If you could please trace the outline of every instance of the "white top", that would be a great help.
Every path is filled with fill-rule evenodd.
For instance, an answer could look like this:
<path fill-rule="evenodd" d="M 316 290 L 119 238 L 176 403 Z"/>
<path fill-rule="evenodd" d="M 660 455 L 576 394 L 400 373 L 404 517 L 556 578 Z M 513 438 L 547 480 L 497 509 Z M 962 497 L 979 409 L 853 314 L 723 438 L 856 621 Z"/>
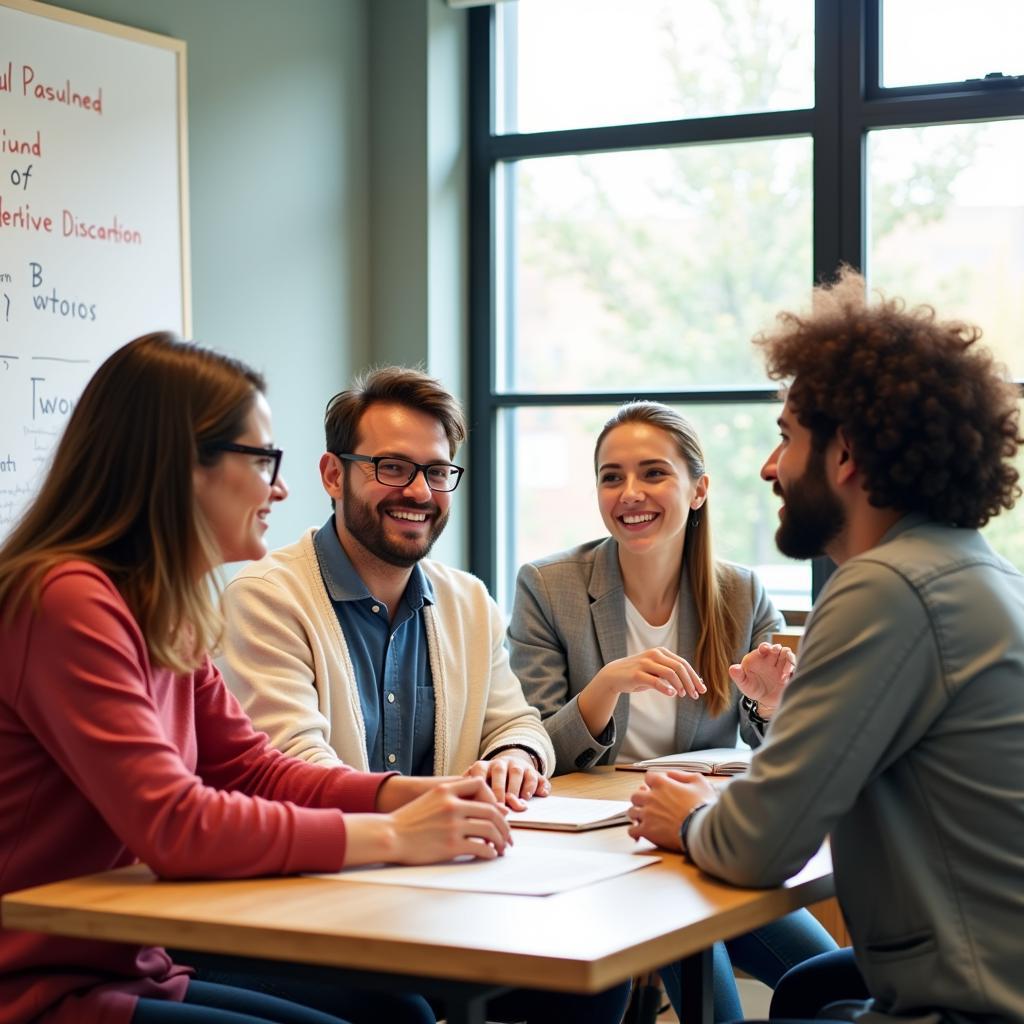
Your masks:
<path fill-rule="evenodd" d="M 676 702 L 679 698 L 666 695 L 657 690 L 652 689 L 630 694 L 628 727 L 616 759 L 617 763 L 628 763 L 673 753 L 676 725 Z M 654 647 L 674 648 L 678 634 L 678 598 L 667 623 L 656 627 L 647 622 L 626 596 L 625 600 L 626 654 L 632 656 Z"/>

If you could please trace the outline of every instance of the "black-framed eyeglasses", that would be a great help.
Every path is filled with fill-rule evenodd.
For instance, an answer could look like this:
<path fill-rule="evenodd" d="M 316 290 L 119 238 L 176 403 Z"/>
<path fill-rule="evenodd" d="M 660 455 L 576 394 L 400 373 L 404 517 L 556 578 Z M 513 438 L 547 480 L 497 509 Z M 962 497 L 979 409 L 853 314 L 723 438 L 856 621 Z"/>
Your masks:
<path fill-rule="evenodd" d="M 338 458 L 348 461 L 371 463 L 374 467 L 376 479 L 379 483 L 393 487 L 405 487 L 412 483 L 418 473 L 423 473 L 426 482 L 431 491 L 444 492 L 454 491 L 465 470 L 461 467 L 446 463 L 419 464 L 403 458 L 388 456 L 370 456 L 357 454 L 333 452 Z"/>
<path fill-rule="evenodd" d="M 219 442 L 204 446 L 205 450 L 238 453 L 257 457 L 257 469 L 269 485 L 273 486 L 277 480 L 283 455 L 283 449 L 253 446 L 235 443 Z"/>

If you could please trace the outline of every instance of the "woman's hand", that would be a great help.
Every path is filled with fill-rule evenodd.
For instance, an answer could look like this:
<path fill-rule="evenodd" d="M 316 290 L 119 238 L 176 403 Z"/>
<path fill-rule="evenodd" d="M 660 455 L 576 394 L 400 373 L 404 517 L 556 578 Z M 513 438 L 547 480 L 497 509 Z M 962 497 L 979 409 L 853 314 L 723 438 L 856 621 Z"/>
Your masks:
<path fill-rule="evenodd" d="M 503 854 L 507 846 L 512 844 L 511 831 L 505 817 L 507 813 L 481 778 L 465 778 L 443 783 L 392 814 L 398 843 L 396 862 L 418 864 L 446 861 L 465 854 L 482 859 L 492 859 Z"/>
<path fill-rule="evenodd" d="M 707 690 L 697 671 L 684 659 L 667 648 L 657 647 L 607 663 L 597 674 L 590 684 L 608 689 L 616 695 L 654 689 L 668 696 L 689 697 L 696 700 Z"/>
<path fill-rule="evenodd" d="M 745 656 L 739 665 L 730 666 L 729 673 L 732 680 L 743 694 L 758 703 L 758 715 L 769 720 L 777 709 L 795 667 L 796 659 L 794 652 L 784 645 L 764 642 Z"/>
<path fill-rule="evenodd" d="M 527 801 L 534 797 L 544 797 L 550 794 L 550 782 L 536 768 L 532 758 L 526 750 L 513 748 L 499 753 L 489 760 L 477 760 L 465 771 L 464 776 L 483 779 L 489 787 L 498 803 L 507 804 L 511 809 L 519 811 L 526 809 Z"/>
<path fill-rule="evenodd" d="M 610 720 L 620 694 L 654 690 L 670 697 L 686 697 L 697 699 L 706 692 L 706 687 L 696 670 L 684 659 L 667 648 L 658 647 L 606 663 L 581 692 L 578 698 L 580 712 L 590 732 L 596 737 L 602 733 Z"/>
<path fill-rule="evenodd" d="M 406 776 L 395 774 L 386 779 L 378 790 L 375 808 L 378 813 L 388 813 L 394 811 L 446 782 L 455 782 L 462 776 Z"/>
<path fill-rule="evenodd" d="M 345 816 L 347 841 L 345 867 L 373 863 L 425 864 L 443 862 L 465 855 L 481 859 L 493 859 L 504 854 L 506 847 L 512 845 L 511 832 L 505 818 L 505 812 L 481 778 L 460 778 L 441 781 L 425 793 L 389 814 L 353 814 Z"/>
<path fill-rule="evenodd" d="M 673 770 L 668 772 L 652 771 L 646 773 L 644 782 L 631 798 L 632 806 L 628 814 L 632 822 L 627 833 L 635 839 L 646 838 L 660 847 L 679 852 L 681 848 L 679 833 L 683 821 L 692 809 L 703 803 L 713 802 L 717 797 L 715 789 L 703 775 Z"/>

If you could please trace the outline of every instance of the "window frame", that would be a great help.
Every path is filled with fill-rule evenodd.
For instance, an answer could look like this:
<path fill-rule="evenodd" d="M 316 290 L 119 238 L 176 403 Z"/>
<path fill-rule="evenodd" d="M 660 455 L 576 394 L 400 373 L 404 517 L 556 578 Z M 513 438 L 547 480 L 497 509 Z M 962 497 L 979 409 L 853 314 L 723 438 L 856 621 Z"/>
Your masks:
<path fill-rule="evenodd" d="M 538 132 L 496 134 L 497 91 L 496 14 L 493 5 L 469 11 L 469 240 L 470 418 L 473 430 L 469 460 L 471 515 L 469 535 L 470 569 L 494 592 L 499 575 L 498 520 L 514 521 L 512 487 L 503 509 L 498 506 L 498 415 L 507 408 L 609 405 L 640 397 L 676 404 L 739 404 L 776 402 L 776 387 L 696 388 L 664 391 L 532 392 L 497 390 L 498 231 L 497 169 L 503 162 L 523 158 L 609 152 L 682 145 L 806 136 L 812 139 L 812 264 L 815 283 L 830 278 L 840 263 L 865 267 L 867 192 L 866 159 L 868 131 L 876 129 L 1024 118 L 1024 80 L 987 80 L 889 88 L 881 86 L 881 0 L 814 0 L 815 100 L 812 108 Z M 812 563 L 812 601 L 834 567 L 826 557 Z M 511 579 L 517 567 L 508 564 Z"/>

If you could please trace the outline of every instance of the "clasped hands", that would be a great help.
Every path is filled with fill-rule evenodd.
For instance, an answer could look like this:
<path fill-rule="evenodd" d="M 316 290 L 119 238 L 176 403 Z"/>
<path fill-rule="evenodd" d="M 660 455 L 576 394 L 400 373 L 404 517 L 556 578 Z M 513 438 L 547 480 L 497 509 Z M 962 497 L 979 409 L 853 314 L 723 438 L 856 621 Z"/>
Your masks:
<path fill-rule="evenodd" d="M 500 856 L 514 843 L 506 817 L 509 809 L 524 810 L 529 798 L 547 796 L 550 792 L 550 782 L 537 770 L 531 757 L 525 750 L 511 749 L 497 753 L 492 759 L 474 762 L 461 776 L 425 777 L 394 775 L 385 780 L 378 791 L 375 811 L 387 817 L 394 851 L 393 860 L 400 863 L 422 864 L 448 860 L 466 855 L 488 860 Z"/>

